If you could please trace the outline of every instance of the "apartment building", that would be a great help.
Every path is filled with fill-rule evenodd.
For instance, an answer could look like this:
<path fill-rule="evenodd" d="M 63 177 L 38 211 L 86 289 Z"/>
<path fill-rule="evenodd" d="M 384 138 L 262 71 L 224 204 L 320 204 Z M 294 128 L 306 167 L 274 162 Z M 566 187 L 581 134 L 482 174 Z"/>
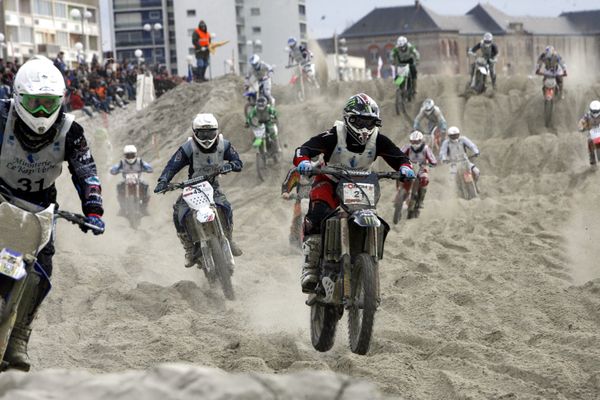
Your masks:
<path fill-rule="evenodd" d="M 115 57 L 119 60 L 127 59 L 136 60 L 136 50 L 141 50 L 144 61 L 148 64 L 164 64 L 173 73 L 177 73 L 177 54 L 175 46 L 175 23 L 173 7 L 174 0 L 109 0 L 108 11 L 110 22 L 113 50 Z"/>
<path fill-rule="evenodd" d="M 58 52 L 63 51 L 67 62 L 76 60 L 78 53 L 90 60 L 95 53 L 100 58 L 102 54 L 100 35 L 99 11 L 98 0 L 5 0 L 0 2 L 3 12 L 3 20 L 0 26 L 4 35 L 4 42 L 2 48 L 2 56 L 12 59 L 17 58 L 22 62 L 30 58 L 35 54 L 39 54 L 54 58 Z M 81 47 L 77 49 L 76 43 L 81 43 Z"/>

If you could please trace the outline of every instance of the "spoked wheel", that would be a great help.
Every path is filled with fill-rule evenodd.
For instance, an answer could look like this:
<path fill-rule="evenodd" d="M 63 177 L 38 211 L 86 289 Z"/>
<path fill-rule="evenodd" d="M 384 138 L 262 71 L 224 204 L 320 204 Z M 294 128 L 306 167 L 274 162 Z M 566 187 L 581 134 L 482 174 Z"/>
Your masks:
<path fill-rule="evenodd" d="M 553 104 L 553 100 L 545 100 L 544 105 L 544 115 L 545 127 L 550 129 L 552 122 Z"/>
<path fill-rule="evenodd" d="M 256 161 L 257 173 L 258 179 L 262 182 L 264 182 L 266 178 L 267 170 L 266 160 L 266 156 L 264 152 L 257 152 L 256 155 Z"/>
<path fill-rule="evenodd" d="M 401 219 L 402 215 L 402 211 L 404 200 L 403 189 L 399 189 L 397 193 L 394 202 L 394 211 L 393 222 L 394 224 L 398 224 Z"/>
<path fill-rule="evenodd" d="M 215 265 L 216 274 L 221 284 L 225 297 L 229 300 L 234 300 L 235 298 L 234 290 L 231 282 L 232 270 L 231 266 L 225 261 L 225 257 L 223 255 L 223 250 L 220 243 L 219 239 L 215 238 L 211 240 L 211 248 Z"/>
<path fill-rule="evenodd" d="M 375 313 L 377 309 L 377 267 L 371 256 L 365 253 L 361 253 L 356 258 L 352 272 L 351 283 L 351 294 L 352 304 L 348 311 L 348 325 L 350 346 L 353 353 L 363 355 L 368 352 L 371 340 Z"/>
<path fill-rule="evenodd" d="M 311 341 L 314 348 L 318 351 L 325 352 L 331 349 L 335 341 L 335 337 L 336 329 L 339 318 L 339 313 L 336 306 L 316 302 L 311 307 L 311 322 L 310 326 L 311 334 Z"/>

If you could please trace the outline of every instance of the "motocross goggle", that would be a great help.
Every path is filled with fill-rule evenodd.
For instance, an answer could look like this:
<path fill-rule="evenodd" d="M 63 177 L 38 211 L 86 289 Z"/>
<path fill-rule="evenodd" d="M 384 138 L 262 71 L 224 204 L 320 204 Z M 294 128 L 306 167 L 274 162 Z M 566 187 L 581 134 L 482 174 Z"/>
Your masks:
<path fill-rule="evenodd" d="M 218 133 L 218 129 L 205 129 L 197 128 L 199 129 L 194 129 L 194 134 L 197 140 L 202 141 L 208 141 L 213 140 L 217 137 Z"/>
<path fill-rule="evenodd" d="M 62 96 L 46 95 L 40 95 L 22 94 L 20 103 L 30 114 L 35 115 L 41 113 L 49 116 L 59 109 L 62 103 Z"/>
<path fill-rule="evenodd" d="M 381 121 L 379 118 L 359 116 L 355 115 L 351 115 L 348 119 L 348 122 L 357 129 L 364 129 L 362 128 L 370 129 L 374 129 L 377 125 L 377 127 L 381 127 Z"/>
<path fill-rule="evenodd" d="M 131 153 L 125 153 L 124 155 L 127 160 L 132 160 L 136 158 L 137 157 L 137 153 L 129 152 Z"/>
<path fill-rule="evenodd" d="M 411 145 L 416 146 L 420 145 L 422 142 L 422 140 L 410 140 Z"/>

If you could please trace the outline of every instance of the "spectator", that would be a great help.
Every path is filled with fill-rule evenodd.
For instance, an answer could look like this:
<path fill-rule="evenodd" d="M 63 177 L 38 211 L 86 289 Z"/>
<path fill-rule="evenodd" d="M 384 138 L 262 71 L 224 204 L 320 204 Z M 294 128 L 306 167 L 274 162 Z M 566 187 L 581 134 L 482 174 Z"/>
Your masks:
<path fill-rule="evenodd" d="M 66 76 L 67 69 L 66 65 L 64 62 L 64 52 L 60 51 L 54 61 L 54 65 L 60 70 L 64 77 L 65 74 Z"/>
<path fill-rule="evenodd" d="M 206 24 L 202 19 L 199 23 L 192 36 L 192 41 L 195 51 L 195 55 L 197 63 L 196 79 L 200 81 L 206 81 L 205 74 L 209 65 L 210 57 L 210 51 L 211 37 L 207 30 Z"/>

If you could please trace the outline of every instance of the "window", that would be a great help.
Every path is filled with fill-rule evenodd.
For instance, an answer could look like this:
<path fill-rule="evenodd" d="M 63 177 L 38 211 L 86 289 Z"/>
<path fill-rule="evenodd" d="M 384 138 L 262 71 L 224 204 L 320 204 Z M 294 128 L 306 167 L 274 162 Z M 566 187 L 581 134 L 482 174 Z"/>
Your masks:
<path fill-rule="evenodd" d="M 51 16 L 52 16 L 52 4 L 50 1 L 44 0 L 34 0 L 33 5 L 33 13 L 42 15 Z"/>
<path fill-rule="evenodd" d="M 63 46 L 66 47 L 69 45 L 68 40 L 68 33 L 59 31 L 58 33 L 57 31 L 57 43 L 59 46 Z"/>
<path fill-rule="evenodd" d="M 154 20 L 160 20 L 161 18 L 161 12 L 159 11 L 152 11 L 148 13 L 148 15 L 149 19 Z"/>
<path fill-rule="evenodd" d="M 13 42 L 20 42 L 19 35 L 19 28 L 14 26 L 7 26 L 8 30 L 8 40 L 6 41 Z"/>
<path fill-rule="evenodd" d="M 35 35 L 35 41 L 38 43 L 45 43 L 44 38 L 42 33 L 38 32 L 36 32 Z"/>
<path fill-rule="evenodd" d="M 259 8 L 254 7 L 250 9 L 250 12 L 251 16 L 259 16 L 260 14 L 260 8 Z"/>
<path fill-rule="evenodd" d="M 66 4 L 62 3 L 55 3 L 55 17 L 67 19 L 67 9 Z"/>
<path fill-rule="evenodd" d="M 17 4 L 16 0 L 8 0 L 6 1 L 5 2 L 5 6 L 7 11 L 17 11 Z"/>
<path fill-rule="evenodd" d="M 254 44 L 253 49 L 255 54 L 256 53 L 262 53 L 262 44 Z"/>
<path fill-rule="evenodd" d="M 30 14 L 31 12 L 30 4 L 30 0 L 19 0 L 19 10 L 21 14 Z"/>
<path fill-rule="evenodd" d="M 131 28 L 133 27 L 138 28 L 142 27 L 142 16 L 140 12 L 136 13 L 115 13 L 115 29 L 122 28 Z"/>
<path fill-rule="evenodd" d="M 304 16 L 306 15 L 306 6 L 301 4 L 299 6 L 299 15 Z"/>
<path fill-rule="evenodd" d="M 255 27 L 257 26 L 253 27 L 252 28 L 252 32 L 255 34 L 260 34 L 261 32 L 261 27 Z"/>
<path fill-rule="evenodd" d="M 379 50 L 378 46 L 374 45 L 373 45 L 368 48 L 369 55 L 369 59 L 371 63 L 377 63 L 379 58 Z"/>
<path fill-rule="evenodd" d="M 96 36 L 89 36 L 89 49 L 92 50 L 98 50 L 98 37 Z"/>
<path fill-rule="evenodd" d="M 191 10 L 187 10 L 186 13 L 188 17 L 192 17 L 196 16 L 196 10 L 194 9 L 189 9 Z"/>

